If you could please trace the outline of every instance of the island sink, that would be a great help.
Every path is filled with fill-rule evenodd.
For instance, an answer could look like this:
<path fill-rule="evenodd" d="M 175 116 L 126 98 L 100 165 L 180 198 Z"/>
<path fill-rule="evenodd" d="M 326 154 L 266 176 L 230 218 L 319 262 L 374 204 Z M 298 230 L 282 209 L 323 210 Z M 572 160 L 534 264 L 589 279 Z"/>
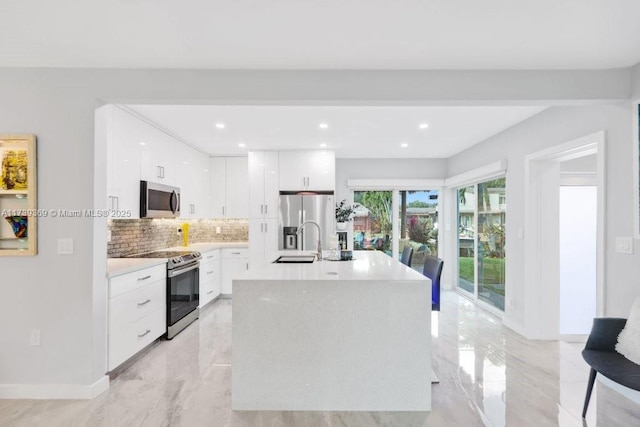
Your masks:
<path fill-rule="evenodd" d="M 272 263 L 313 263 L 315 260 L 315 255 L 287 255 L 285 256 L 281 256 Z"/>

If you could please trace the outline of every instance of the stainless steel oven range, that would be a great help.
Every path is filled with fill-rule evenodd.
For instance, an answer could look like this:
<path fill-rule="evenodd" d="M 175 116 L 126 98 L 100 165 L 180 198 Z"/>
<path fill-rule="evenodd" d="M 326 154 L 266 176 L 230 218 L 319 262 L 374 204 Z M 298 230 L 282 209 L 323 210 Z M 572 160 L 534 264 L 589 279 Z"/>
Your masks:
<path fill-rule="evenodd" d="M 158 251 L 134 256 L 137 258 L 167 258 L 167 339 L 171 339 L 199 317 L 199 262 L 202 257 L 199 252 L 191 251 Z"/>

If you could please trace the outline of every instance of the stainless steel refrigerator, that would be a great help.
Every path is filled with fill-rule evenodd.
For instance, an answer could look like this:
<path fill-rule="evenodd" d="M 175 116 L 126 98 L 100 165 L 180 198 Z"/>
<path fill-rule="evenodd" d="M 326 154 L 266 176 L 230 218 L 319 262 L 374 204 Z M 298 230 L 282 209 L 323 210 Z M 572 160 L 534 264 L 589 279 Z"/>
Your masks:
<path fill-rule="evenodd" d="M 335 234 L 335 206 L 333 193 L 305 193 L 281 192 L 279 203 L 280 212 L 279 235 L 279 250 L 285 250 L 289 249 L 313 251 L 317 250 L 318 230 L 313 224 L 306 224 L 301 234 L 297 239 L 295 234 L 302 222 L 312 220 L 318 223 L 322 232 L 321 240 L 323 249 L 328 249 L 329 240 L 331 235 Z"/>

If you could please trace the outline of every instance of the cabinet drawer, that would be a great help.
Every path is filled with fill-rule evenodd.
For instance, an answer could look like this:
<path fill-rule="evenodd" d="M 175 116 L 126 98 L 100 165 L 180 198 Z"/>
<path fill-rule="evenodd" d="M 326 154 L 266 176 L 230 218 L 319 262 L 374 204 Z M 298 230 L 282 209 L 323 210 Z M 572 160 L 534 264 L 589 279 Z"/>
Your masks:
<path fill-rule="evenodd" d="M 132 324 L 118 330 L 110 331 L 109 338 L 109 370 L 112 370 L 134 355 L 166 332 L 166 308 L 162 308 L 151 313 Z"/>
<path fill-rule="evenodd" d="M 166 280 L 166 264 L 162 264 L 160 265 L 140 270 L 135 272 L 114 277 L 109 280 L 109 298 L 113 298 L 117 296 L 136 289 L 151 283 L 161 280 Z"/>
<path fill-rule="evenodd" d="M 220 256 L 220 251 L 218 250 L 213 250 L 215 251 L 211 251 L 203 253 L 202 252 L 202 257 L 201 262 L 200 260 L 201 265 L 219 260 Z"/>
<path fill-rule="evenodd" d="M 166 280 L 162 280 L 152 283 L 150 283 L 132 291 L 118 296 L 109 300 L 109 324 L 110 330 L 117 330 L 138 320 L 145 316 L 166 306 Z"/>
<path fill-rule="evenodd" d="M 236 249 L 222 249 L 222 257 L 226 259 L 241 258 L 248 258 L 248 249 L 246 248 L 240 248 Z"/>
<path fill-rule="evenodd" d="M 219 280 L 212 280 L 200 284 L 199 306 L 202 307 L 219 295 Z"/>

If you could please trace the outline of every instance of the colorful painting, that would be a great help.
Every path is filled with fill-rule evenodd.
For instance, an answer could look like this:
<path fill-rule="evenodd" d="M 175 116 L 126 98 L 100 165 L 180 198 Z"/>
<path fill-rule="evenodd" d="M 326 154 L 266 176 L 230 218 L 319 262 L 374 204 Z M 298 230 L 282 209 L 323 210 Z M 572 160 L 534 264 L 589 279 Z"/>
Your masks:
<path fill-rule="evenodd" d="M 4 150 L 0 149 L 1 165 L 2 176 L 1 174 L 0 188 L 6 190 L 28 190 L 27 169 L 27 151 L 25 150 L 4 148 Z"/>
<path fill-rule="evenodd" d="M 9 216 L 4 218 L 11 224 L 14 234 L 17 238 L 24 238 L 28 237 L 27 228 L 28 224 L 28 220 L 27 216 Z"/>

